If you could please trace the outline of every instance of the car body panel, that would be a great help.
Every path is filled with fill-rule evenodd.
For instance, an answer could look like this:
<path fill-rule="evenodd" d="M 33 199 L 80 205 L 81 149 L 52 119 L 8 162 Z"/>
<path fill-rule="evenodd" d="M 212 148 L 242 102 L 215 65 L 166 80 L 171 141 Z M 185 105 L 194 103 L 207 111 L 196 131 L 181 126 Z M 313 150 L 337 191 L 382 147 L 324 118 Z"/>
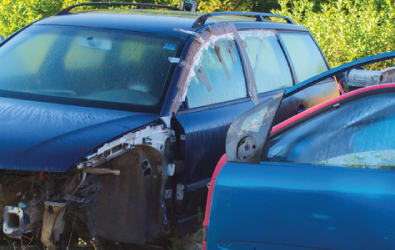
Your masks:
<path fill-rule="evenodd" d="M 395 172 L 383 169 L 367 169 L 363 167 L 341 167 L 285 162 L 264 162 L 253 164 L 227 162 L 225 155 L 218 164 L 211 181 L 204 225 L 207 229 L 206 249 L 237 249 L 250 247 L 256 249 L 290 249 L 298 247 L 313 249 L 392 249 L 395 244 L 394 237 L 394 211 L 395 186 L 392 180 L 395 176 Z M 395 91 L 395 84 L 384 84 L 357 90 L 325 102 L 299 114 L 274 127 L 270 140 L 294 127 L 303 130 L 303 123 L 329 111 L 336 111 L 363 98 L 370 98 L 387 103 L 388 99 L 382 98 L 380 94 L 387 96 Z M 364 126 L 379 118 L 369 113 L 375 102 L 370 101 L 366 105 L 368 113 L 354 113 L 362 118 L 354 120 L 354 126 Z M 333 116 L 328 116 L 327 123 L 335 123 Z M 307 138 L 306 134 L 301 136 L 300 141 Z M 342 148 L 337 142 L 333 147 Z M 356 64 L 362 61 L 366 64 L 367 60 L 358 60 Z M 384 56 L 392 58 L 393 53 Z M 331 70 L 325 75 L 335 73 Z M 391 112 L 387 107 L 386 112 Z M 346 67 L 338 67 L 342 70 Z M 347 106 L 349 110 L 353 106 Z"/>
<path fill-rule="evenodd" d="M 225 151 L 225 141 L 227 132 L 232 121 L 239 115 L 253 106 L 253 103 L 249 100 L 240 103 L 197 112 L 188 113 L 177 115 L 176 118 L 183 128 L 185 132 L 185 150 L 186 156 L 185 161 L 185 165 L 189 167 L 185 169 L 184 178 L 182 182 L 185 187 L 185 198 L 183 202 L 183 209 L 188 215 L 195 214 L 191 206 L 195 209 L 198 207 L 204 207 L 207 190 L 206 186 L 214 170 L 217 160 Z M 221 112 L 221 119 L 216 119 Z M 204 120 L 204 126 L 199 125 Z M 204 166 L 204 171 L 201 170 Z"/>
<path fill-rule="evenodd" d="M 65 172 L 78 160 L 93 149 L 114 138 L 157 119 L 159 115 L 138 113 L 101 109 L 55 104 L 0 97 L 0 129 L 1 133 L 0 142 L 0 169 L 35 171 L 42 171 Z"/>
<path fill-rule="evenodd" d="M 185 174 L 176 181 L 183 186 L 184 196 L 183 200 L 179 201 L 178 210 L 181 215 L 178 221 L 179 229 L 179 233 L 183 233 L 182 224 L 189 220 L 197 220 L 193 216 L 198 207 L 204 207 L 206 199 L 207 191 L 206 186 L 210 179 L 215 167 L 217 159 L 225 152 L 224 142 L 228 128 L 234 119 L 242 113 L 252 107 L 251 89 L 255 88 L 254 77 L 246 52 L 242 49 L 243 45 L 235 38 L 243 64 L 247 88 L 250 95 L 248 98 L 231 101 L 198 108 L 190 109 L 183 107 L 183 103 L 187 103 L 187 100 L 180 98 L 187 90 L 188 84 L 183 85 L 187 78 L 188 72 L 193 67 L 185 66 L 184 62 L 189 63 L 190 59 L 189 51 L 194 51 L 193 46 L 197 45 L 196 41 L 203 33 L 208 31 L 207 27 L 203 27 L 196 35 L 190 37 L 186 43 L 184 50 L 180 58 L 181 63 L 176 67 L 175 76 L 179 77 L 178 82 L 172 81 L 164 107 L 170 107 L 170 111 L 175 107 L 182 107 L 175 116 L 175 118 L 180 127 L 181 134 L 185 139 L 180 140 L 182 152 L 185 156 Z M 326 82 L 315 85 L 315 92 L 309 96 L 314 95 L 314 102 L 307 98 L 303 91 L 297 93 L 284 100 L 279 113 L 275 122 L 278 123 L 298 113 L 301 107 L 311 107 L 319 101 L 324 101 L 339 95 L 336 81 Z M 285 89 L 278 89 L 273 91 L 262 93 L 258 95 L 259 102 L 262 102 L 272 96 L 284 90 Z M 211 24 L 210 29 L 215 35 L 217 31 L 217 26 L 226 26 L 228 30 L 232 30 L 233 23 L 223 23 L 221 24 Z M 264 23 L 262 27 L 268 27 L 272 28 L 277 27 L 277 23 Z M 162 115 L 168 114 L 167 110 L 162 109 Z M 178 93 L 173 92 L 175 85 L 178 89 Z M 284 24 L 279 24 L 279 27 L 288 27 Z M 296 25 L 288 25 L 289 30 Z M 306 32 L 305 28 L 300 28 L 299 30 Z M 178 105 L 173 104 L 178 101 Z"/>
<path fill-rule="evenodd" d="M 90 27 L 112 29 L 125 30 L 137 32 L 152 33 L 163 35 L 173 36 L 186 39 L 191 35 L 187 33 L 180 32 L 178 29 L 191 30 L 193 22 L 201 15 L 194 13 L 188 13 L 173 11 L 145 10 L 103 10 L 101 11 L 92 11 L 80 12 L 57 16 L 57 15 L 43 19 L 35 23 L 34 25 L 64 25 L 71 26 Z"/>
<path fill-rule="evenodd" d="M 258 164 L 233 163 L 227 162 L 215 180 L 211 210 L 211 215 L 209 224 L 208 249 L 237 249 L 238 244 L 221 247 L 218 242 L 227 240 L 260 243 L 255 245 L 256 249 L 272 249 L 269 244 L 276 244 L 296 247 L 300 246 L 319 249 L 388 249 L 395 245 L 394 228 L 395 186 L 393 182 L 395 172 L 382 170 L 373 170 L 353 168 L 313 166 L 313 165 L 264 163 Z"/>
<path fill-rule="evenodd" d="M 303 119 L 303 118 L 308 116 L 329 106 L 337 103 L 348 98 L 351 98 L 359 94 L 363 94 L 368 89 L 362 88 L 351 92 L 349 92 L 336 98 L 326 101 L 307 110 L 290 118 L 283 122 L 279 124 L 278 124 L 272 128 L 271 133 L 272 135 L 276 135 L 277 132 L 281 132 L 284 128 L 285 129 L 289 128 L 289 126 L 293 125 L 299 120 Z M 384 85 L 379 85 L 371 87 L 369 87 L 369 91 L 391 88 L 395 87 L 395 84 L 382 84 Z"/>

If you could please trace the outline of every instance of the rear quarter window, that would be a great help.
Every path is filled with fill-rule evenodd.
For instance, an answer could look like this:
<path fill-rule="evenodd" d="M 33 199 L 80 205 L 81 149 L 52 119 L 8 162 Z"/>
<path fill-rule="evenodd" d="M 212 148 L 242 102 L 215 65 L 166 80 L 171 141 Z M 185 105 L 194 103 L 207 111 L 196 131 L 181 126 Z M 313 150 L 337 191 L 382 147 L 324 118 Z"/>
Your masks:
<path fill-rule="evenodd" d="M 240 36 L 244 42 L 246 46 L 245 48 L 253 70 L 258 93 L 261 93 L 293 86 L 293 81 L 288 63 L 279 43 L 277 36 L 273 30 L 246 30 L 244 31 L 239 31 Z"/>
<path fill-rule="evenodd" d="M 278 35 L 282 42 L 284 47 L 288 54 L 290 62 L 294 70 L 296 79 L 296 83 L 301 82 L 314 76 L 322 73 L 329 69 L 321 52 L 317 45 L 309 33 L 295 32 L 279 32 Z"/>

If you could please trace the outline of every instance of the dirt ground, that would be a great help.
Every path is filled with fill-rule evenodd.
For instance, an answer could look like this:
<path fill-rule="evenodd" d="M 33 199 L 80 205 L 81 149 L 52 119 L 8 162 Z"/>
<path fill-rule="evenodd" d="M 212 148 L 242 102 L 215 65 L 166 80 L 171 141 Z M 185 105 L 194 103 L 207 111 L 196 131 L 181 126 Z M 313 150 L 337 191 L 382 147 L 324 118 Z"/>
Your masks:
<path fill-rule="evenodd" d="M 169 249 L 174 250 L 201 250 L 202 248 L 203 231 L 201 228 L 200 230 L 194 233 L 188 235 L 181 238 L 173 238 L 171 239 L 173 244 L 172 248 Z"/>
<path fill-rule="evenodd" d="M 156 246 L 135 246 L 128 244 L 122 244 L 111 242 L 100 242 L 100 250 L 202 250 L 202 228 L 198 231 L 190 234 L 186 236 L 180 237 L 174 237 L 170 239 L 171 243 L 171 246 L 164 247 Z M 10 241 L 6 238 L 0 239 L 0 250 L 45 250 L 42 244 L 32 245 L 34 244 L 29 244 L 24 241 L 22 249 L 20 240 L 14 240 Z M 94 250 L 90 247 L 70 247 L 64 246 L 64 250 L 83 250 L 81 249 Z M 58 250 L 62 250 L 62 246 L 56 249 Z"/>

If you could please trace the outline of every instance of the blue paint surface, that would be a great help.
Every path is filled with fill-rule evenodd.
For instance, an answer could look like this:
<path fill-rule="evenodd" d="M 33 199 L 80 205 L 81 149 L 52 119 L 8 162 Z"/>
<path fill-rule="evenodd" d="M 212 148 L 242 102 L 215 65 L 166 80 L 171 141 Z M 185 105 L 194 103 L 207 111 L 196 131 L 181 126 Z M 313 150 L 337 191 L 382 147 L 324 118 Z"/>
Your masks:
<path fill-rule="evenodd" d="M 395 245 L 395 171 L 352 168 L 316 166 L 312 165 L 267 163 L 255 164 L 227 163 L 219 174 L 215 184 L 208 231 L 208 249 L 233 249 L 237 246 L 241 249 L 279 249 L 280 245 L 287 249 L 294 247 L 300 247 L 320 249 L 394 249 Z M 227 246 L 220 242 L 230 240 L 235 242 Z"/>
<path fill-rule="evenodd" d="M 130 112 L 64 105 L 14 99 L 0 97 L 0 169 L 5 169 L 35 171 L 49 171 L 62 172 L 66 171 L 78 160 L 90 151 L 115 137 L 153 121 L 159 117 L 154 114 L 143 114 Z"/>
<path fill-rule="evenodd" d="M 61 25 L 87 27 L 113 29 L 133 31 L 137 32 L 152 33 L 187 39 L 190 35 L 179 31 L 179 29 L 188 30 L 195 30 L 191 28 L 193 23 L 202 14 L 196 13 L 181 13 L 177 11 L 161 10 L 96 10 L 88 11 L 63 15 L 57 16 L 51 16 L 36 23 L 33 25 Z"/>

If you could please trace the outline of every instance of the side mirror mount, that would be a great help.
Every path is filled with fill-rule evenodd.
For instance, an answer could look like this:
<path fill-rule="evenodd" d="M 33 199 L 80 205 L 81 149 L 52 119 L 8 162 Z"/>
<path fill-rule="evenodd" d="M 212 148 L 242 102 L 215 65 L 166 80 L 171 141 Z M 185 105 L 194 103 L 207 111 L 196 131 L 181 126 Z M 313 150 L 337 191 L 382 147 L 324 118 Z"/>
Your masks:
<path fill-rule="evenodd" d="M 282 101 L 284 91 L 282 91 L 269 97 L 265 100 L 245 112 L 235 119 L 235 120 L 231 125 L 228 131 L 226 141 L 226 153 L 228 162 L 253 163 L 257 164 L 260 162 L 264 147 L 270 132 L 279 107 Z"/>

